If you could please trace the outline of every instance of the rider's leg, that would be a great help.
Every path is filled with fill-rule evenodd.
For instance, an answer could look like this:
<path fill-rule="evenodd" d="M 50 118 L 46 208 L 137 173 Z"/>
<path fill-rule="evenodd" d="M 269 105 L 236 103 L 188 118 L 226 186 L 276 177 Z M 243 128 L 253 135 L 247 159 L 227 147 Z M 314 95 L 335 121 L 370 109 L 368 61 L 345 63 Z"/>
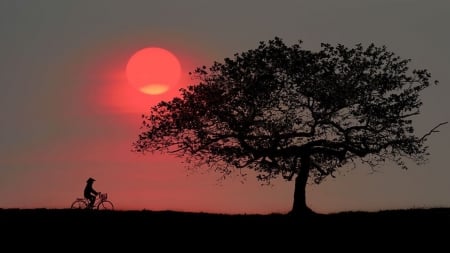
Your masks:
<path fill-rule="evenodd" d="M 90 200 L 89 206 L 91 207 L 89 208 L 93 208 L 94 206 L 95 200 L 95 196 L 90 196 L 89 200 Z"/>

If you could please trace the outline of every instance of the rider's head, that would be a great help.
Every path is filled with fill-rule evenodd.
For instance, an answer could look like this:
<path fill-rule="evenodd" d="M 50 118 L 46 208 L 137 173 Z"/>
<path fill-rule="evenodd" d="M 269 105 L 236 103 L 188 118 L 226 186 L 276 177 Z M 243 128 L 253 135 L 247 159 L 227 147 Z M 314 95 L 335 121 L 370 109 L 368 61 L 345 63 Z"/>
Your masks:
<path fill-rule="evenodd" d="M 95 180 L 96 182 L 96 180 L 90 177 L 87 181 L 87 183 L 93 183 Z"/>

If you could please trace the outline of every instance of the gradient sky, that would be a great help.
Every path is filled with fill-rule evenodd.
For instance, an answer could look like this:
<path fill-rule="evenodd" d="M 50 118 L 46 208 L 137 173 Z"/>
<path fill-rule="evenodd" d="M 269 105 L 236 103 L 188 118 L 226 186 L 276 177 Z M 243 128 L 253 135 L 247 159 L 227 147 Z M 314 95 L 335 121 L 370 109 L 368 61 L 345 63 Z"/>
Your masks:
<path fill-rule="evenodd" d="M 450 39 L 448 28 L 450 21 L 450 0 L 369 0 L 251 1 L 237 0 L 217 1 L 183 0 L 139 1 L 126 0 L 64 1 L 0 0 L 0 116 L 0 208 L 68 208 L 74 199 L 81 196 L 87 177 L 97 178 L 94 188 L 107 193 L 118 210 L 169 210 L 226 213 L 260 213 L 287 212 L 292 208 L 294 182 L 275 181 L 272 186 L 261 186 L 252 174 L 246 178 L 234 177 L 218 183 L 219 174 L 187 171 L 182 161 L 166 155 L 141 155 L 130 152 L 132 143 L 139 133 L 140 115 L 160 100 L 166 100 L 177 94 L 177 89 L 190 83 L 188 72 L 201 65 L 209 65 L 233 54 L 257 47 L 259 42 L 279 36 L 289 45 L 303 39 L 305 49 L 318 50 L 322 42 L 334 44 L 341 43 L 350 47 L 358 43 L 383 45 L 403 58 L 411 58 L 411 68 L 426 68 L 441 84 L 428 88 L 422 96 L 424 104 L 415 122 L 417 134 L 422 135 L 441 122 L 449 121 Z M 450 179 L 449 160 L 450 126 L 443 125 L 440 132 L 429 137 L 430 153 L 429 162 L 420 166 L 412 165 L 407 172 L 388 163 L 374 172 L 365 167 L 350 168 L 318 185 L 307 185 L 307 202 L 313 210 L 323 213 L 360 210 L 375 211 L 383 209 L 450 206 Z M 183 72 L 179 87 L 172 87 L 166 95 L 154 96 L 140 94 L 127 83 L 124 72 L 127 61 L 137 50 L 152 46 L 164 47 L 179 57 Z"/>

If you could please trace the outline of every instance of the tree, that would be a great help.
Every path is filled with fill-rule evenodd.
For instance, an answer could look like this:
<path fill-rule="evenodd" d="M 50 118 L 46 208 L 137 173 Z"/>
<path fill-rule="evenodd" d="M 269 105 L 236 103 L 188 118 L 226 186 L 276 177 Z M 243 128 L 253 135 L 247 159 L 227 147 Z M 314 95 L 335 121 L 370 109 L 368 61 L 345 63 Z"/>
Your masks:
<path fill-rule="evenodd" d="M 428 136 L 436 131 L 443 122 L 421 137 L 415 136 L 412 118 L 417 115 L 422 104 L 419 95 L 421 91 L 430 86 L 430 73 L 426 70 L 409 71 L 408 60 L 402 59 L 386 49 L 372 44 L 366 47 L 359 44 L 352 49 L 341 45 L 322 44 L 319 52 L 313 52 L 301 48 L 301 42 L 288 47 L 279 37 L 267 42 L 261 42 L 257 48 L 243 53 L 236 53 L 233 58 L 225 58 L 223 63 L 216 62 L 210 67 L 200 67 L 190 74 L 198 83 L 181 90 L 181 96 L 167 102 L 163 101 L 153 107 L 148 115 L 143 115 L 142 131 L 133 145 L 133 150 L 139 152 L 161 151 L 185 157 L 192 166 L 204 165 L 226 175 L 237 169 L 256 170 L 258 179 L 266 182 L 279 176 L 290 181 L 295 177 L 294 199 L 291 214 L 313 213 L 306 203 L 305 189 L 309 178 L 317 184 L 345 165 L 359 161 L 375 166 L 390 159 L 406 170 L 405 158 L 409 158 L 418 163 L 425 161 L 428 154 L 425 143 Z"/>

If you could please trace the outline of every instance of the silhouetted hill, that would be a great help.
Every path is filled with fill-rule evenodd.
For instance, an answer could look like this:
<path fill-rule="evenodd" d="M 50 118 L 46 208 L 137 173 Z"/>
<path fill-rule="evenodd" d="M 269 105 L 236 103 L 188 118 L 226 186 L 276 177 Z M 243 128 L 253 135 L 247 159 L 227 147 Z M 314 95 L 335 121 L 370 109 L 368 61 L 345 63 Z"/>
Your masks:
<path fill-rule="evenodd" d="M 103 240 L 104 247 L 132 247 L 138 245 L 146 245 L 150 247 L 165 246 L 164 252 L 170 252 L 181 247 L 196 249 L 207 247 L 208 243 L 231 249 L 237 245 L 262 249 L 273 247 L 290 249 L 291 246 L 300 243 L 318 243 L 314 247 L 321 247 L 329 243 L 336 244 L 349 243 L 348 248 L 356 247 L 353 242 L 370 243 L 371 247 L 379 247 L 388 243 L 402 243 L 403 237 L 409 241 L 402 247 L 409 247 L 418 244 L 426 244 L 429 248 L 448 241 L 441 239 L 447 235 L 450 227 L 450 208 L 432 208 L 428 209 L 395 210 L 375 212 L 346 212 L 323 215 L 319 214 L 306 217 L 297 217 L 283 214 L 261 215 L 235 215 L 166 211 L 97 211 L 62 209 L 0 209 L 0 225 L 6 241 L 19 238 L 39 238 L 39 242 L 55 243 L 60 242 L 72 244 L 93 244 L 99 246 Z M 15 244 L 15 247 L 25 245 Z"/>

